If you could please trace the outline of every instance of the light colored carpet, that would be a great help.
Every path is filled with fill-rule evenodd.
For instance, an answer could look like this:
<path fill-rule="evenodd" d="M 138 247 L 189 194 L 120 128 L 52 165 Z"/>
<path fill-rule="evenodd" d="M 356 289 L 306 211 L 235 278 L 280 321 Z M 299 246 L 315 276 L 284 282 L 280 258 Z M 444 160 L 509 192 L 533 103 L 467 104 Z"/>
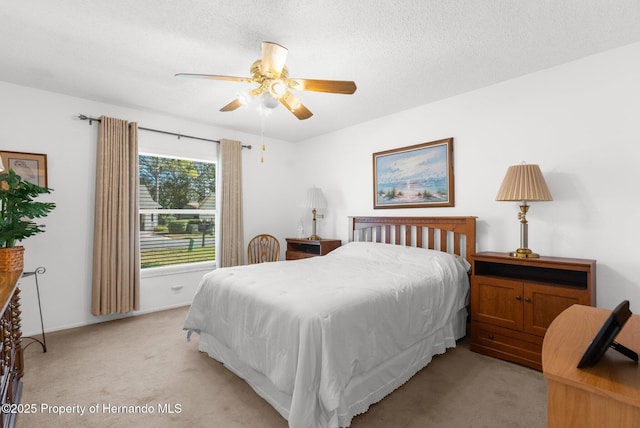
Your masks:
<path fill-rule="evenodd" d="M 25 352 L 25 371 L 22 401 L 36 412 L 19 414 L 16 427 L 107 427 L 120 426 L 141 428 L 152 427 L 250 427 L 287 428 L 287 422 L 245 383 L 217 362 L 197 350 L 198 335 L 188 344 L 182 325 L 188 311 L 186 307 L 53 333 L 47 335 L 48 352 L 44 353 L 38 344 L 29 345 Z M 434 427 L 546 428 L 546 385 L 542 373 L 471 352 L 464 338 L 457 347 L 440 356 L 403 386 L 353 420 L 352 428 Z M 77 414 L 84 406 L 84 415 Z"/>

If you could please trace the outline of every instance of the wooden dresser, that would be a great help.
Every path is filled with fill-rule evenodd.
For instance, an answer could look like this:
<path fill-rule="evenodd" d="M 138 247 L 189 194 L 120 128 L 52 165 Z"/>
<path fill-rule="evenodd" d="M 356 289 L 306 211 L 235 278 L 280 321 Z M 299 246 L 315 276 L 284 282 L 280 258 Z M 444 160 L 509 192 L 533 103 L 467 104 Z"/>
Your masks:
<path fill-rule="evenodd" d="M 595 365 L 581 369 L 577 368 L 578 363 L 587 348 L 610 314 L 610 310 L 579 305 L 574 305 L 560 314 L 550 326 L 544 340 L 542 358 L 544 375 L 548 384 L 548 428 L 598 428 L 602 427 L 633 428 L 640 427 L 640 366 L 635 362 L 610 348 Z M 632 315 L 615 340 L 621 344 L 640 353 L 640 316 Z"/>
<path fill-rule="evenodd" d="M 549 325 L 564 310 L 574 304 L 595 306 L 595 291 L 596 264 L 594 260 L 545 257 L 524 259 L 511 257 L 507 253 L 485 252 L 476 254 L 472 258 L 471 297 L 471 335 L 470 350 L 514 362 L 537 369 L 542 370 L 541 356 L 543 339 Z"/>
<path fill-rule="evenodd" d="M 17 282 L 20 271 L 15 278 L 13 274 L 0 273 L 0 305 L 1 309 L 0 326 L 0 384 L 2 412 L 0 412 L 3 428 L 14 426 L 17 413 L 17 405 L 14 410 L 11 405 L 19 404 L 22 390 L 23 364 L 23 354 L 21 342 L 22 338 L 21 328 L 19 288 Z"/>
<path fill-rule="evenodd" d="M 323 239 L 317 240 L 301 239 L 287 238 L 286 260 L 293 260 L 324 255 L 341 246 L 341 240 L 331 239 Z"/>

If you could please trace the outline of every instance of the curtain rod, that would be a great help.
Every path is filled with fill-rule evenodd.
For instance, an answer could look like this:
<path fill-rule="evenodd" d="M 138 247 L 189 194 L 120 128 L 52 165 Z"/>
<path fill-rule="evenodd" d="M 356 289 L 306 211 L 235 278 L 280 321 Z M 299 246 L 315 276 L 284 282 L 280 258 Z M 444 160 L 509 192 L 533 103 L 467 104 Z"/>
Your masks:
<path fill-rule="evenodd" d="M 215 140 L 198 137 L 181 134 L 176 133 L 168 131 L 159 130 L 155 129 L 138 126 L 138 129 L 153 132 L 159 133 L 176 136 L 180 139 L 181 137 L 187 138 L 205 141 L 213 142 L 219 144 L 220 142 L 219 140 Z M 78 118 L 82 120 L 88 120 L 90 125 L 94 122 L 92 121 L 101 122 L 100 118 L 95 118 L 87 116 L 83 114 L 79 114 Z M 252 145 L 242 145 L 241 148 L 246 148 L 250 150 L 252 149 Z"/>

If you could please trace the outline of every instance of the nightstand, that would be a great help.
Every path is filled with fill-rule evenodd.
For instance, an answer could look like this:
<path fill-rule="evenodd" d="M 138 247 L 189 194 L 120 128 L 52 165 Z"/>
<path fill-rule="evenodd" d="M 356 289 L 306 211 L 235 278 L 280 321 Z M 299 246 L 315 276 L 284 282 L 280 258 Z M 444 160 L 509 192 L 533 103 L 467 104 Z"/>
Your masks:
<path fill-rule="evenodd" d="M 506 253 L 484 252 L 472 255 L 471 300 L 471 336 L 470 349 L 476 352 L 510 361 L 541 370 L 541 356 L 543 339 L 549 325 L 561 312 L 574 304 L 595 306 L 596 286 L 596 260 L 545 257 L 524 259 L 511 257 Z"/>
<path fill-rule="evenodd" d="M 322 256 L 341 246 L 341 240 L 329 239 L 314 240 L 287 238 L 286 260 L 293 260 L 318 256 Z"/>

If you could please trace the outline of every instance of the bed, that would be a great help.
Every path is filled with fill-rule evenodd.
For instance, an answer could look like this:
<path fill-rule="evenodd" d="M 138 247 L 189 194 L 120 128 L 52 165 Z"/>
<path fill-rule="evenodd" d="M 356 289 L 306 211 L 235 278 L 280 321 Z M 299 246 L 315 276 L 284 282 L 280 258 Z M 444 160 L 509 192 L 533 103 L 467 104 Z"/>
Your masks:
<path fill-rule="evenodd" d="M 324 256 L 219 269 L 205 274 L 196 293 L 184 325 L 190 338 L 193 332 L 199 335 L 199 349 L 220 362 L 243 379 L 287 420 L 290 427 L 348 427 L 353 418 L 399 387 L 430 362 L 433 356 L 444 352 L 466 333 L 469 258 L 475 251 L 475 217 L 350 217 L 349 242 Z"/>

